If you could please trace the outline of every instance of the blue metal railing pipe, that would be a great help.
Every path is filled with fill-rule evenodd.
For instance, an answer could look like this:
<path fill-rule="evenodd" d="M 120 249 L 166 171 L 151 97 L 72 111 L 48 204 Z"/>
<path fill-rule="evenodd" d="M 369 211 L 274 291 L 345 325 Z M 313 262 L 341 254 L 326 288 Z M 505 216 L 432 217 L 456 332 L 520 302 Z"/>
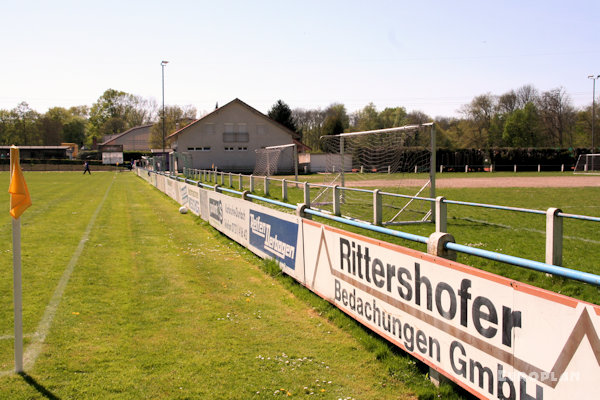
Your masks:
<path fill-rule="evenodd" d="M 581 215 L 572 214 L 564 213 L 561 212 L 556 215 L 560 217 L 583 220 L 595 222 L 600 222 L 600 217 L 596 217 Z"/>
<path fill-rule="evenodd" d="M 346 218 L 336 216 L 311 209 L 306 209 L 303 211 L 307 214 L 313 215 L 335 221 L 349 225 L 373 231 L 408 240 L 425 244 L 427 244 L 428 238 L 423 236 L 408 233 L 374 225 L 369 224 L 361 221 L 354 220 L 350 220 Z"/>
<path fill-rule="evenodd" d="M 476 256 L 513 265 L 552 274 L 587 283 L 600 287 L 600 276 L 593 274 L 553 265 L 503 254 L 450 242 L 445 245 L 446 249 L 457 251 L 462 253 Z"/>
<path fill-rule="evenodd" d="M 547 214 L 545 211 L 514 207 L 494 205 L 479 203 L 459 201 L 448 200 L 444 200 L 444 203 L 448 204 L 463 205 L 479 207 L 484 208 L 488 208 L 502 210 L 513 211 L 543 215 Z"/>
<path fill-rule="evenodd" d="M 534 270 L 567 278 L 598 286 L 600 286 L 600 275 L 584 272 L 509 255 L 450 242 L 444 245 L 447 249 L 470 255 Z M 309 208 L 304 210 L 305 213 L 352 226 L 420 243 L 427 244 L 428 238 L 423 236 L 408 233 L 374 225 L 361 221 L 340 217 Z M 446 203 L 473 206 L 539 214 L 547 214 L 543 211 L 520 208 L 488 205 L 484 204 L 444 200 Z M 247 197 L 289 209 L 298 209 L 295 205 L 251 194 Z M 571 214 L 559 213 L 561 217 L 579 219 L 600 222 L 600 218 Z M 242 195 L 241 191 L 220 187 L 221 191 Z M 196 185 L 211 189 L 215 187 L 198 181 Z M 162 171 L 156 173 L 179 180 L 179 178 L 168 175 Z M 433 200 L 424 197 L 423 200 Z M 196 182 L 185 179 L 185 181 Z"/>
<path fill-rule="evenodd" d="M 277 200 L 270 199 L 262 197 L 256 195 L 248 194 L 247 197 L 250 198 L 265 202 L 271 204 L 279 206 L 290 209 L 296 209 L 297 207 L 291 204 L 282 202 Z"/>

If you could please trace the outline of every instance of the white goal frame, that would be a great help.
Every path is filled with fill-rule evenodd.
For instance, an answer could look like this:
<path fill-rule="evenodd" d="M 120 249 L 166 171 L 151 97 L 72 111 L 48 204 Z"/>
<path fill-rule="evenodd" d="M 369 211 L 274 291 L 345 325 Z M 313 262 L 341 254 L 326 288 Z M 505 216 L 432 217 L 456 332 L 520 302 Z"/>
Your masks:
<path fill-rule="evenodd" d="M 574 170 L 574 174 L 581 174 L 600 175 L 600 153 L 591 153 L 587 154 L 580 154 L 576 163 Z"/>
<path fill-rule="evenodd" d="M 351 137 L 362 135 L 373 135 L 400 132 L 407 132 L 430 128 L 430 150 L 429 180 L 414 197 L 418 197 L 428 184 L 430 186 L 429 195 L 431 199 L 436 199 L 436 186 L 435 182 L 436 176 L 436 136 L 434 122 L 420 124 L 408 125 L 398 127 L 366 131 L 345 133 L 334 135 L 321 136 L 320 141 L 327 137 L 340 137 L 339 150 L 341 166 L 340 171 L 340 183 L 343 188 L 345 185 L 345 179 L 344 175 L 345 171 L 344 160 L 344 138 Z M 429 215 L 431 219 L 431 222 L 435 222 L 436 218 L 435 211 L 435 202 L 431 202 Z M 411 223 L 430 222 L 425 220 L 419 221 L 414 221 L 397 223 L 392 221 L 387 223 L 387 225 L 406 224 Z"/>
<path fill-rule="evenodd" d="M 297 146 L 294 142 L 290 144 L 280 145 L 268 146 L 261 149 L 254 150 L 257 154 L 261 150 L 275 150 L 282 149 L 282 150 L 286 148 L 293 147 L 293 157 L 294 169 L 295 181 L 298 181 L 298 153 Z M 270 177 L 269 160 L 269 155 L 268 151 L 266 155 L 267 159 L 267 171 L 266 175 Z"/>

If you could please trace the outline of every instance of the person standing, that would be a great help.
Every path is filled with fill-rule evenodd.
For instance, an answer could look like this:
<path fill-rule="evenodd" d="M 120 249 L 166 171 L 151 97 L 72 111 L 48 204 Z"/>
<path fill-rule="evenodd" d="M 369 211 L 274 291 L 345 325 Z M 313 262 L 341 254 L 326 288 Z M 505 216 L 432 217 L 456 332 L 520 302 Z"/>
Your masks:
<path fill-rule="evenodd" d="M 87 171 L 91 176 L 91 172 L 89 166 L 89 162 L 87 161 L 85 161 L 84 166 L 84 170 L 83 174 L 85 174 Z"/>

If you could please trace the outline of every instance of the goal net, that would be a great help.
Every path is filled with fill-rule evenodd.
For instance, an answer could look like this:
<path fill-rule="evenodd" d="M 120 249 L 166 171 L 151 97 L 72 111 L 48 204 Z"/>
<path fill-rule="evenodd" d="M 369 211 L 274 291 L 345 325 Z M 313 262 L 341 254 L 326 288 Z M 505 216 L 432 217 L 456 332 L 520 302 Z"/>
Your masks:
<path fill-rule="evenodd" d="M 298 167 L 297 158 L 297 151 L 296 144 L 289 144 L 285 145 L 271 146 L 256 150 L 256 160 L 253 175 L 264 176 L 270 176 L 280 174 L 295 174 L 297 180 Z"/>
<path fill-rule="evenodd" d="M 581 173 L 600 174 L 600 154 L 583 154 L 579 156 L 573 173 Z"/>
<path fill-rule="evenodd" d="M 326 136 L 321 137 L 321 148 L 326 154 L 326 170 L 323 174 L 325 186 L 337 185 L 345 188 L 338 191 L 341 214 L 366 221 L 372 220 L 373 194 L 363 189 L 379 189 L 383 192 L 382 199 L 382 224 L 393 225 L 433 221 L 433 203 L 423 198 L 435 198 L 435 131 L 432 123 Z M 318 207 L 325 211 L 332 211 L 333 197 L 332 189 L 322 186 L 314 196 L 311 206 Z"/>

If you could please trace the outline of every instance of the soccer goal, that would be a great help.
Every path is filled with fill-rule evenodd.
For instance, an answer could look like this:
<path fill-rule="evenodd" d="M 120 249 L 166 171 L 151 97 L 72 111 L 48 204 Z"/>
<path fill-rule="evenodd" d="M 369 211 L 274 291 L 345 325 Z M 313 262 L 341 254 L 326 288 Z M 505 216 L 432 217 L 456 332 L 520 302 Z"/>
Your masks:
<path fill-rule="evenodd" d="M 579 174 L 583 174 L 587 173 L 592 174 L 600 174 L 600 154 L 581 154 L 578 158 L 574 171 L 574 173 Z"/>
<path fill-rule="evenodd" d="M 264 176 L 270 176 L 278 174 L 289 174 L 294 173 L 296 182 L 298 179 L 298 160 L 297 147 L 295 143 L 283 145 L 271 146 L 256 150 L 256 161 L 253 175 Z"/>
<path fill-rule="evenodd" d="M 435 143 L 435 131 L 433 122 L 385 129 L 321 136 L 321 149 L 327 154 L 327 170 L 323 175 L 326 186 L 336 185 L 349 188 L 339 190 L 339 202 L 342 206 L 342 212 L 348 216 L 368 221 L 372 208 L 372 193 L 360 189 L 370 189 L 383 188 L 382 220 L 384 225 L 395 225 L 435 221 L 435 204 L 423 198 L 435 198 L 435 174 L 436 170 Z M 311 206 L 321 207 L 327 212 L 332 202 L 331 189 L 325 188 L 315 195 Z"/>

